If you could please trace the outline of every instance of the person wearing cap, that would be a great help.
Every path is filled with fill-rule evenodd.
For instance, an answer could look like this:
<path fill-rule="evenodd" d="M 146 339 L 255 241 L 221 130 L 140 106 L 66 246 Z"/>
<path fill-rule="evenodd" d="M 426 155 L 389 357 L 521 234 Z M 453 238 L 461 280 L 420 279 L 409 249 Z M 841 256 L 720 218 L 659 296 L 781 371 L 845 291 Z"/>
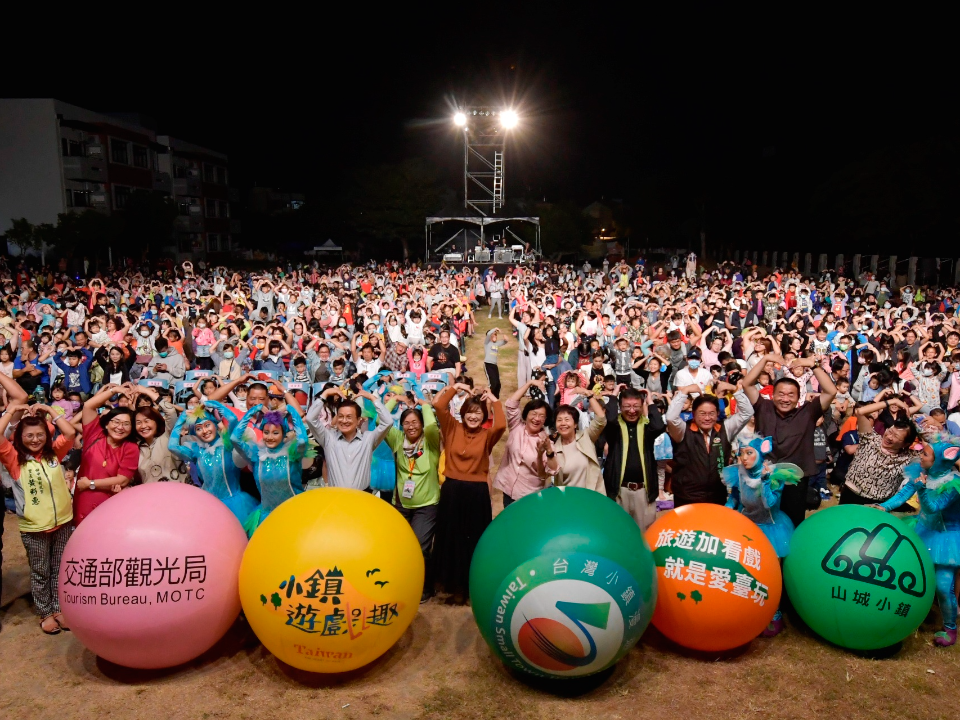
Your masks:
<path fill-rule="evenodd" d="M 702 366 L 702 352 L 697 348 L 692 348 L 687 354 L 686 365 L 679 370 L 675 375 L 674 386 L 679 388 L 684 386 L 697 385 L 702 393 L 707 384 L 712 381 L 712 375 L 708 369 Z"/>
<path fill-rule="evenodd" d="M 409 368 L 409 363 L 407 355 L 407 346 L 405 340 L 401 338 L 388 345 L 383 357 L 383 367 L 398 373 L 405 373 Z"/>
<path fill-rule="evenodd" d="M 672 487 L 675 507 L 701 502 L 724 505 L 727 499 L 727 489 L 722 481 L 721 472 L 732 456 L 731 441 L 747 423 L 755 412 L 743 390 L 724 382 L 717 383 L 717 393 L 724 393 L 735 390 L 736 413 L 721 421 L 720 408 L 717 398 L 703 394 L 703 386 L 698 383 L 681 383 L 678 379 L 677 388 L 665 415 L 667 433 L 672 441 L 675 465 Z M 689 396 L 698 395 L 692 404 L 692 418 L 686 422 L 680 415 Z M 677 376 L 687 372 L 685 367 Z"/>

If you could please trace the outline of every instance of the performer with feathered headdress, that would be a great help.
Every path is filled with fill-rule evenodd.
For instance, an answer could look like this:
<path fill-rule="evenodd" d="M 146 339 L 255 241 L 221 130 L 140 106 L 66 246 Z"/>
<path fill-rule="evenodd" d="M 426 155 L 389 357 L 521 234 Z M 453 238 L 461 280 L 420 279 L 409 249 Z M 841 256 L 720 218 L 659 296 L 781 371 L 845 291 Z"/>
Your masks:
<path fill-rule="evenodd" d="M 932 465 L 925 470 L 923 466 L 929 462 L 929 457 L 913 461 L 903 469 L 905 481 L 898 493 L 877 507 L 888 512 L 900 507 L 916 494 L 920 504 L 920 513 L 915 519 L 914 529 L 929 550 L 934 563 L 938 599 L 944 626 L 934 637 L 934 644 L 941 647 L 953 646 L 957 640 L 957 622 L 958 606 L 956 594 L 956 576 L 960 563 L 960 474 L 956 467 L 960 454 L 960 438 L 941 432 L 924 432 L 923 437 L 934 451 Z"/>
<path fill-rule="evenodd" d="M 309 443 L 307 429 L 298 413 L 289 410 L 262 412 L 263 406 L 258 405 L 249 409 L 231 433 L 231 440 L 252 466 L 254 477 L 261 495 L 261 506 L 251 515 L 246 524 L 251 534 L 275 508 L 288 499 L 303 492 L 302 471 L 302 460 L 313 454 Z M 254 422 L 262 433 L 262 440 L 258 440 L 247 428 Z"/>
<path fill-rule="evenodd" d="M 773 449 L 773 439 L 769 437 L 756 437 L 741 446 L 738 464 L 725 467 L 720 476 L 730 492 L 726 505 L 740 512 L 759 526 L 773 546 L 780 559 L 789 554 L 790 540 L 795 529 L 791 520 L 780 508 L 781 493 L 786 484 L 796 484 L 803 476 L 803 469 L 791 463 L 769 464 L 763 460 Z M 764 637 L 773 637 L 780 633 L 785 625 L 779 608 L 767 629 L 762 632 Z"/>
<path fill-rule="evenodd" d="M 169 448 L 172 453 L 184 461 L 191 463 L 203 481 L 202 488 L 224 502 L 241 523 L 245 523 L 257 506 L 256 500 L 240 489 L 239 472 L 246 464 L 245 459 L 235 450 L 229 435 L 239 422 L 236 416 L 226 407 L 218 402 L 205 399 L 203 404 L 181 414 L 171 432 Z"/>

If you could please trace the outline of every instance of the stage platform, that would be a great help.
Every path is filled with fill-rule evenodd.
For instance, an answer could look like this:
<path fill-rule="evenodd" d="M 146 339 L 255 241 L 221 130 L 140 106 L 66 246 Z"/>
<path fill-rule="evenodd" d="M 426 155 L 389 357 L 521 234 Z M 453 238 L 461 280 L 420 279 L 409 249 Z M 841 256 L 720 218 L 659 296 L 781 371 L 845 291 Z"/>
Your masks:
<path fill-rule="evenodd" d="M 520 267 L 522 268 L 539 269 L 540 261 L 535 262 L 511 263 L 512 264 L 487 262 L 488 263 L 466 262 L 446 262 L 445 266 L 456 268 L 480 269 L 482 271 L 492 267 L 498 276 L 502 277 L 508 272 Z M 431 261 L 424 263 L 425 266 L 433 269 L 438 268 L 443 264 L 439 261 Z"/>

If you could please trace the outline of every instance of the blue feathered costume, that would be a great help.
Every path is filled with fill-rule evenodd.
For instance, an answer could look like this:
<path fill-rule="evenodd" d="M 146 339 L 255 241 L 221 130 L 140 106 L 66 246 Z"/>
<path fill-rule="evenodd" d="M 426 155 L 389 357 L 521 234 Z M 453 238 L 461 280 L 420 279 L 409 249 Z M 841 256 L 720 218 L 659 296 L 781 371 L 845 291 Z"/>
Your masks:
<path fill-rule="evenodd" d="M 261 497 L 260 507 L 247 519 L 246 526 L 250 535 L 260 525 L 273 510 L 286 500 L 304 491 L 302 477 L 302 460 L 311 454 L 307 430 L 298 413 L 289 412 L 282 416 L 279 412 L 267 412 L 260 422 L 260 429 L 270 424 L 280 426 L 286 436 L 277 448 L 269 449 L 262 440 L 258 441 L 248 429 L 249 424 L 258 417 L 263 405 L 258 405 L 249 409 L 231 433 L 231 440 L 250 463 Z"/>
<path fill-rule="evenodd" d="M 937 594 L 944 625 L 944 630 L 935 634 L 934 643 L 942 648 L 956 644 L 958 606 L 955 591 L 955 580 L 960 561 L 960 474 L 955 467 L 960 451 L 960 437 L 938 434 L 932 437 L 927 436 L 934 453 L 934 464 L 924 473 L 919 461 L 914 461 L 903 470 L 906 479 L 900 491 L 879 507 L 889 512 L 899 507 L 917 493 L 920 505 L 920 513 L 916 518 L 914 528 L 929 551 L 935 566 Z"/>
<path fill-rule="evenodd" d="M 783 558 L 789 554 L 790 540 L 795 529 L 791 520 L 780 508 L 780 501 L 784 485 L 797 483 L 803 476 L 802 470 L 792 463 L 764 464 L 764 459 L 772 450 L 772 437 L 760 438 L 756 437 L 741 447 L 741 463 L 723 468 L 722 480 L 729 490 L 727 506 L 740 512 L 759 526 L 776 550 L 778 557 Z M 754 460 L 750 453 L 756 454 Z"/>
<path fill-rule="evenodd" d="M 764 462 L 764 458 L 773 450 L 772 437 L 756 437 L 741 445 L 740 462 L 736 465 L 724 467 L 721 478 L 729 491 L 727 506 L 738 511 L 758 525 L 773 546 L 779 558 L 789 555 L 790 541 L 795 528 L 791 520 L 780 508 L 781 495 L 786 484 L 796 484 L 803 476 L 802 469 L 791 463 L 770 464 Z M 772 621 L 762 635 L 766 637 L 774 637 L 784 629 L 784 623 L 781 611 L 777 609 Z"/>
<path fill-rule="evenodd" d="M 242 457 L 235 457 L 230 435 L 239 422 L 236 415 L 219 402 L 206 400 L 204 405 L 198 405 L 194 410 L 182 413 L 171 431 L 169 449 L 175 456 L 191 464 L 191 470 L 199 474 L 202 481 L 202 489 L 212 494 L 224 503 L 243 525 L 258 506 L 254 498 L 240 489 L 239 475 L 241 466 L 245 464 Z M 206 444 L 195 435 L 196 426 L 205 422 L 212 422 L 220 427 L 214 412 L 218 414 L 220 419 L 227 422 L 227 430 L 221 430 L 212 442 Z M 182 439 L 181 435 L 185 427 L 189 430 L 189 439 Z"/>

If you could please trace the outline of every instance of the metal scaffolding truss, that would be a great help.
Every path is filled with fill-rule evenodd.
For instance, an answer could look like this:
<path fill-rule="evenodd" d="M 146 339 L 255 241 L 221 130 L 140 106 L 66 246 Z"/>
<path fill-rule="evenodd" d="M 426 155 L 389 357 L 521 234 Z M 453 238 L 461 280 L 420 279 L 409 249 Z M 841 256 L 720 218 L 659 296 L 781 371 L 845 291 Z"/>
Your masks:
<path fill-rule="evenodd" d="M 464 151 L 464 207 L 475 211 L 484 217 L 493 214 L 503 207 L 505 196 L 504 173 L 504 163 L 506 131 L 502 123 L 503 111 L 484 106 L 475 106 L 463 110 L 466 121 L 463 127 Z"/>

